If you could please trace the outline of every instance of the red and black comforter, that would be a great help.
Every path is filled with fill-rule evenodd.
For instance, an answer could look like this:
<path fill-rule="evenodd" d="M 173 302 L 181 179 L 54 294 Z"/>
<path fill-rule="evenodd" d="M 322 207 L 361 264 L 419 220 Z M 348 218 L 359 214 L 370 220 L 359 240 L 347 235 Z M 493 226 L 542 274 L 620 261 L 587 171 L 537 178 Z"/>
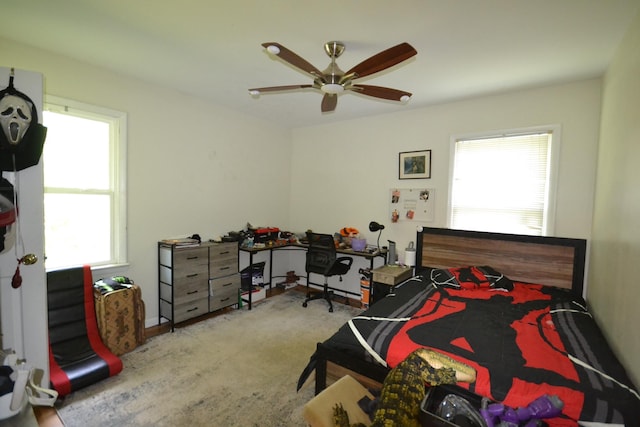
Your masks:
<path fill-rule="evenodd" d="M 640 425 L 640 397 L 600 331 L 582 299 L 563 289 L 536 285 L 492 280 L 490 286 L 465 286 L 464 277 L 443 277 L 430 272 L 401 284 L 393 293 L 347 323 L 323 345 L 361 357 L 365 360 L 385 364 L 392 368 L 418 347 L 433 348 L 477 369 L 477 381 L 472 384 L 458 384 L 473 392 L 513 407 L 525 406 L 543 394 L 556 394 L 565 404 L 562 417 L 549 421 L 550 426 L 575 426 L 579 420 L 615 424 Z"/>

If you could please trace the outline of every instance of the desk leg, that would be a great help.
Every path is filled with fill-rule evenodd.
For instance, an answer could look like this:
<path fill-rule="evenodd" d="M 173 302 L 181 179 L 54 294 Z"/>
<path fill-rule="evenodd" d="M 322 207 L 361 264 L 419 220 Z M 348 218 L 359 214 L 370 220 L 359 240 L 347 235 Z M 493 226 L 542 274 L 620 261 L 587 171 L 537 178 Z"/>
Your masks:
<path fill-rule="evenodd" d="M 252 310 L 252 278 L 253 280 L 251 267 L 253 264 L 253 252 L 249 252 L 249 270 L 251 275 L 250 278 L 250 283 L 248 295 L 248 310 Z"/>
<path fill-rule="evenodd" d="M 272 289 L 273 273 L 272 275 L 273 269 L 272 270 L 273 260 L 273 249 L 272 249 L 270 250 L 269 251 L 269 289 L 270 293 Z"/>

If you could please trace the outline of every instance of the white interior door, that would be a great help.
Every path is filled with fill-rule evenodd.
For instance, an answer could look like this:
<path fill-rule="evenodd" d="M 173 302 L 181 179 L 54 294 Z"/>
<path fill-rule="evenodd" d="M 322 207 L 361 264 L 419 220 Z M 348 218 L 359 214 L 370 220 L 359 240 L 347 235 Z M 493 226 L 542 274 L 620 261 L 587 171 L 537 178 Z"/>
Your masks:
<path fill-rule="evenodd" d="M 2 348 L 12 349 L 34 367 L 45 370 L 45 378 L 49 378 L 46 279 L 44 264 L 44 237 L 43 174 L 42 161 L 38 164 L 15 173 L 11 172 L 3 172 L 3 176 L 11 182 L 17 195 L 19 214 L 17 220 L 13 225 L 17 233 L 15 242 L 12 247 L 0 255 L 0 310 L 2 334 Z M 40 73 L 15 69 L 13 82 L 14 88 L 25 94 L 36 104 L 39 122 L 42 123 L 43 92 L 43 77 Z M 38 260 L 35 264 L 19 266 L 23 281 L 21 288 L 13 289 L 11 284 L 17 265 L 17 259 L 28 253 L 36 254 Z M 8 87 L 11 69 L 0 67 L 0 91 Z"/>

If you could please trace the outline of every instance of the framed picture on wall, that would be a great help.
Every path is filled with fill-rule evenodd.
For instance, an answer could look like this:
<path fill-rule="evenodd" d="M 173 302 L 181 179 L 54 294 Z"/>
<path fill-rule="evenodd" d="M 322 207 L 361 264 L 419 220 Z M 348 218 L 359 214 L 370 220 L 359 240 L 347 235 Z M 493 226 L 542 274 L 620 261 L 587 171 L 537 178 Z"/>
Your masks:
<path fill-rule="evenodd" d="M 420 179 L 431 178 L 431 150 L 425 150 L 421 151 L 399 152 L 399 179 Z"/>

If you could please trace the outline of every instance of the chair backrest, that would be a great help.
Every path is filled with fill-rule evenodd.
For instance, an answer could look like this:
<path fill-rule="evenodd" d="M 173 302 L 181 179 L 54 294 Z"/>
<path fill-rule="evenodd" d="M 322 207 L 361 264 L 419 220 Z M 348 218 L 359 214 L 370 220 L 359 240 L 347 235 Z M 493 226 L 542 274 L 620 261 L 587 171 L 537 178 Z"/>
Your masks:
<path fill-rule="evenodd" d="M 330 271 L 336 260 L 336 250 L 333 235 L 307 232 L 307 237 L 309 246 L 306 255 L 306 264 L 305 266 L 307 273 L 314 273 L 326 275 Z"/>
<path fill-rule="evenodd" d="M 89 335 L 87 329 L 85 295 L 87 286 L 92 287 L 91 283 L 86 283 L 85 269 L 81 266 L 79 267 L 47 272 L 48 320 L 48 326 L 49 340 L 56 362 L 62 366 L 85 359 L 94 353 L 89 341 Z"/>

